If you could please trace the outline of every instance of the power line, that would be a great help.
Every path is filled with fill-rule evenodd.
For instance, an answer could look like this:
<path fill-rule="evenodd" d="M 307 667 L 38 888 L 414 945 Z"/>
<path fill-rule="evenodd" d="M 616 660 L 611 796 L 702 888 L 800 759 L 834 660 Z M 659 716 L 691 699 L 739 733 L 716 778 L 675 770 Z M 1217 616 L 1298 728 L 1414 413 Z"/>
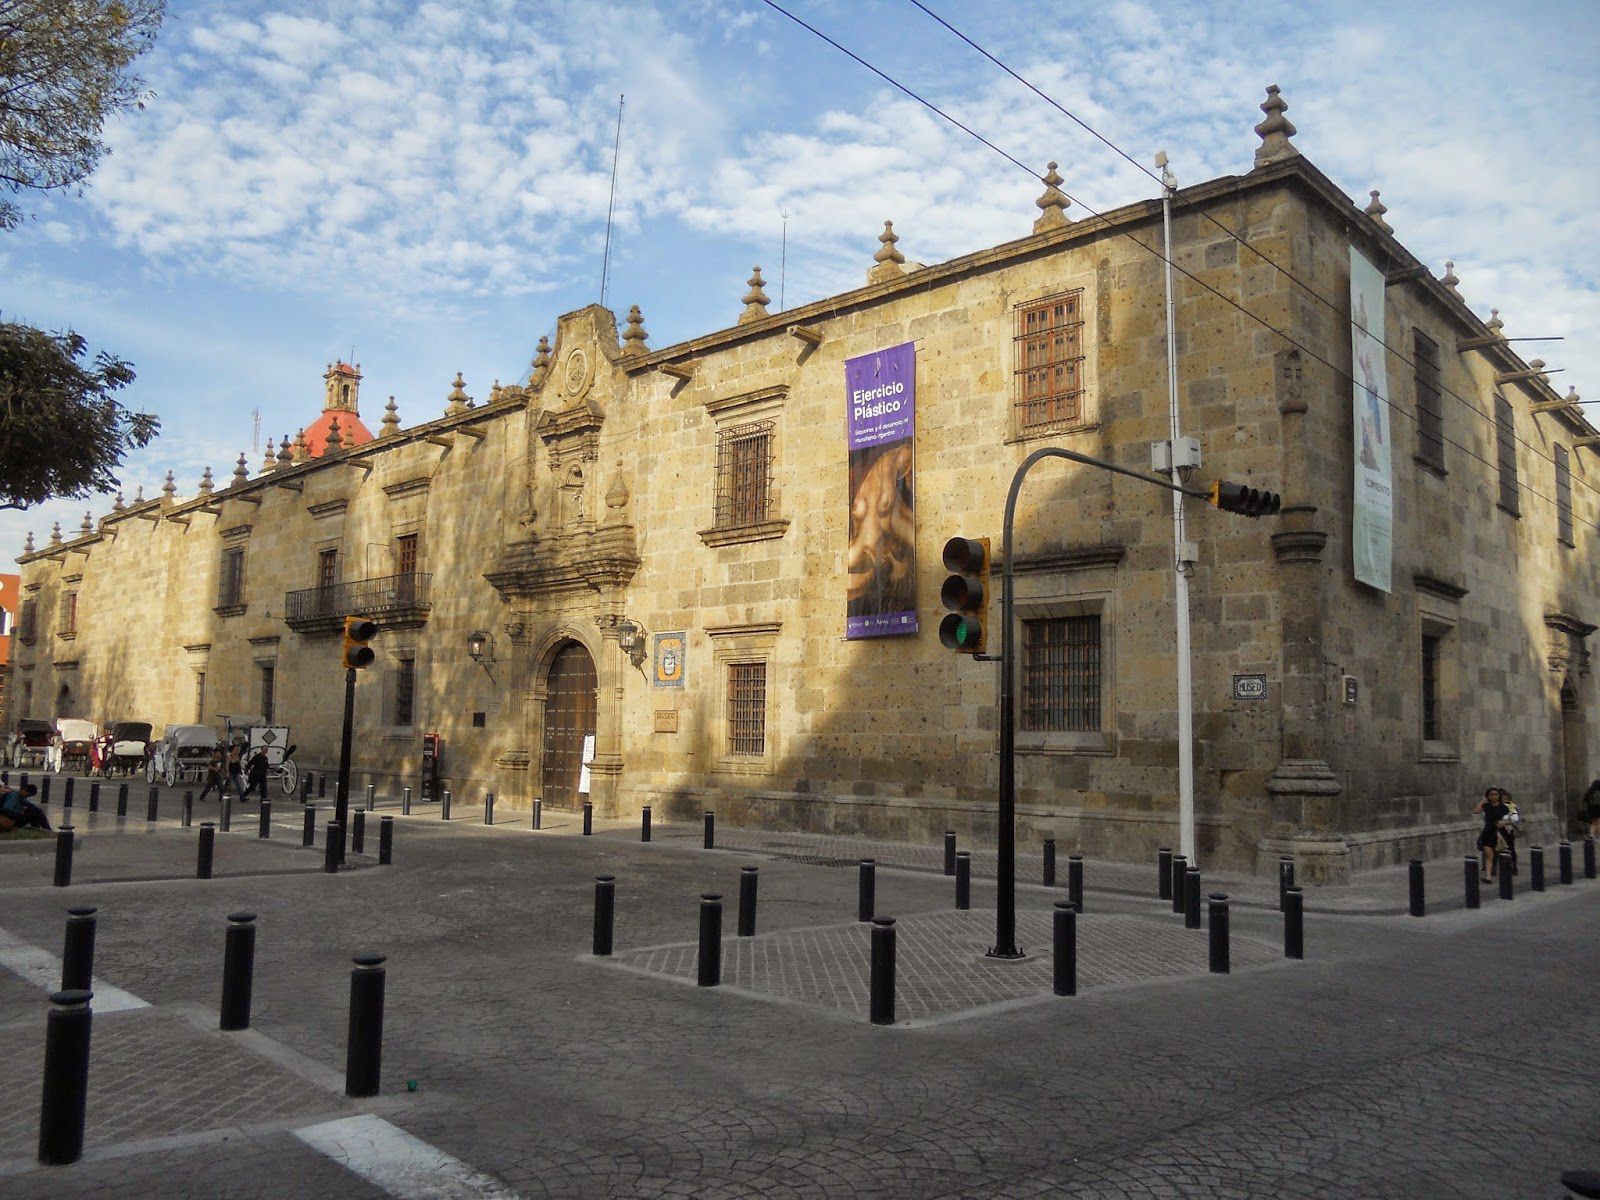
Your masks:
<path fill-rule="evenodd" d="M 835 48 L 929 110 L 957 127 L 1040 182 L 1044 178 L 1011 154 L 949 115 L 930 101 L 784 8 L 773 0 L 761 0 L 764 4 Z M 1230 307 L 1353 385 L 1359 383 L 1352 375 L 1295 338 L 1246 308 L 1125 229 L 1118 229 L 1118 233 Z M 1497 470 L 1499 466 L 1460 441 L 1441 435 L 1441 442 L 1455 447 L 1469 458 Z M 1102 213 L 1080 198 L 1062 188 L 1063 195 L 1092 216 L 1103 217 Z M 1381 402 L 1392 411 L 1414 422 L 1419 419 L 1386 397 Z M 1557 501 L 1519 480 L 1519 487 L 1557 508 Z M 1553 465 L 1553 460 L 1541 456 L 1522 438 L 1516 442 L 1528 447 L 1533 456 Z M 1440 390 L 1473 407 L 1470 403 L 1441 385 Z M 1281 271 L 1269 258 L 1268 263 Z"/>
<path fill-rule="evenodd" d="M 1054 108 L 1159 185 L 1165 187 L 1165 181 L 1119 146 L 1031 82 L 981 45 L 934 12 L 919 0 L 909 0 L 910 3 Z M 1179 198 L 1185 209 L 1195 212 L 1236 242 L 1250 251 L 1336 315 L 1341 315 L 1340 307 L 1315 288 L 1193 201 Z M 1493 417 L 1475 402 L 1444 386 L 1441 380 L 1437 385 L 1438 390 L 1461 403 L 1485 421 L 1493 423 Z M 1529 440 L 1513 433 L 1513 440 L 1527 449 L 1532 457 L 1554 465 L 1553 457 L 1547 457 Z M 1386 350 L 1415 371 L 1416 361 L 1381 338 L 1374 338 Z M 1591 486 L 1579 479 L 1580 485 L 1592 491 Z M 1509 340 L 1544 340 L 1540 339 L 1504 339 Z"/>

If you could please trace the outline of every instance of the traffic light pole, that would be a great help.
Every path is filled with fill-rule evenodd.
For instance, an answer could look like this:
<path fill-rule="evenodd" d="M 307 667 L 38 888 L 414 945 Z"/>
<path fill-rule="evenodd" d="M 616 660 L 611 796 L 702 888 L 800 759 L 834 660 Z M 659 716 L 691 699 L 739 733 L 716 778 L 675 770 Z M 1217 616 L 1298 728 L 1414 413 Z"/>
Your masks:
<path fill-rule="evenodd" d="M 1000 704 L 999 823 L 997 855 L 997 905 L 995 945 L 988 951 L 989 958 L 1014 959 L 1024 956 L 1016 946 L 1015 927 L 1015 648 L 1013 640 L 1014 586 L 1013 528 L 1016 505 L 1024 478 L 1036 463 L 1047 458 L 1060 458 L 1138 479 L 1187 496 L 1209 500 L 1210 492 L 1190 489 L 1159 476 L 1143 473 L 1067 449 L 1048 447 L 1033 452 L 1019 465 L 1010 486 L 1005 507 L 1003 537 L 1002 612 L 999 660 L 1001 665 Z"/>
<path fill-rule="evenodd" d="M 341 832 L 338 859 L 342 863 L 344 859 L 344 847 L 347 843 L 349 782 L 353 725 L 353 711 L 357 670 L 352 667 L 346 669 L 345 689 L 339 766 L 337 780 L 336 803 L 336 821 Z"/>

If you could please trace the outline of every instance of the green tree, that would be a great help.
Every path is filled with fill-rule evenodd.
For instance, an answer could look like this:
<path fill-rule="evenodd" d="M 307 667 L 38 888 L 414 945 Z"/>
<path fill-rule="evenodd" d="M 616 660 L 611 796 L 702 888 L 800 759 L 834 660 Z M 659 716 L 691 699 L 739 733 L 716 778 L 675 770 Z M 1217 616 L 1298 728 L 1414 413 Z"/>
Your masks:
<path fill-rule="evenodd" d="M 5 196 L 72 188 L 85 181 L 106 151 L 101 132 L 108 116 L 143 104 L 145 86 L 129 67 L 151 46 L 165 14 L 165 0 L 0 0 L 0 229 L 14 228 L 24 217 L 19 205 Z M 115 473 L 129 451 L 145 446 L 160 428 L 154 415 L 129 411 L 114 396 L 136 378 L 130 364 L 104 351 L 87 361 L 87 341 L 75 332 L 49 333 L 21 323 L 0 323 L 0 508 L 25 508 L 53 497 L 79 498 L 116 487 Z"/>

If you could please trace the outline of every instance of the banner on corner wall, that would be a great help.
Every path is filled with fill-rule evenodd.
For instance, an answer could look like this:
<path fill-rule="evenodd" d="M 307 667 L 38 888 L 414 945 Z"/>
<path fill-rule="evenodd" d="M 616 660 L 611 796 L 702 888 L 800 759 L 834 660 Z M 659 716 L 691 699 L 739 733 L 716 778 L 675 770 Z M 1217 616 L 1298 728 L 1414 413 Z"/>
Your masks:
<path fill-rule="evenodd" d="M 845 361 L 847 455 L 849 466 L 849 540 L 846 556 L 847 588 L 846 638 L 856 639 L 917 633 L 916 595 L 914 455 L 915 415 L 915 344 L 909 342 Z"/>
<path fill-rule="evenodd" d="M 1354 490 L 1352 520 L 1352 564 L 1355 580 L 1386 592 L 1391 592 L 1394 499 L 1392 479 L 1389 398 L 1386 375 L 1385 280 L 1379 269 L 1352 247 L 1350 252 L 1352 364 L 1354 417 Z"/>

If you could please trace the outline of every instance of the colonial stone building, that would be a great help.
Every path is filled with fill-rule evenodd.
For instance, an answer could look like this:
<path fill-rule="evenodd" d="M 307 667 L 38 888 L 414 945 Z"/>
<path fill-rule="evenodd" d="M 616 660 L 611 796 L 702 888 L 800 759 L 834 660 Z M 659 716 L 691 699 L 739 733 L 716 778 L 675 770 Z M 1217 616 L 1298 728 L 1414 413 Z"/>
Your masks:
<path fill-rule="evenodd" d="M 653 350 L 637 307 L 623 328 L 598 305 L 564 315 L 540 342 L 526 383 L 471 400 L 459 375 L 441 417 L 402 429 L 392 398 L 376 438 L 359 425 L 359 369 L 333 365 L 318 425 L 224 485 L 135 503 L 24 554 L 17 715 L 214 722 L 219 713 L 261 712 L 291 726 L 303 766 L 335 763 L 342 695 L 338 629 L 347 612 L 376 618 L 378 660 L 358 684 L 356 770 L 387 791 L 418 780 L 423 733 L 444 737 L 443 776 L 458 797 L 573 808 L 588 794 L 600 815 L 716 809 L 725 821 L 930 837 L 949 827 L 986 839 L 995 818 L 997 668 L 940 647 L 940 547 L 952 534 L 995 538 L 1012 471 L 1040 445 L 1061 445 L 1143 471 L 1169 427 L 1159 200 L 1073 221 L 1052 172 L 1028 236 L 933 266 L 908 264 L 887 222 L 864 288 L 771 314 L 758 269 L 732 326 Z M 1471 807 L 1486 782 L 1505 785 L 1548 836 L 1600 766 L 1589 636 L 1600 621 L 1594 428 L 1503 335 L 1397 241 L 1376 198 L 1362 209 L 1298 153 L 1274 87 L 1253 170 L 1179 190 L 1174 219 L 1181 421 L 1205 455 L 1191 486 L 1222 478 L 1282 492 L 1282 514 L 1257 522 L 1189 502 L 1198 835 L 1207 862 L 1245 867 L 1289 849 L 1323 878 L 1414 853 L 1470 848 Z M 1049 834 L 1087 854 L 1131 858 L 1176 841 L 1177 766 L 1172 517 L 1168 492 L 1096 469 L 1048 462 L 1033 473 L 1018 508 L 1019 816 L 1022 843 Z M 858 439 L 858 423 L 888 415 L 898 428 Z M 1367 490 L 1387 495 L 1377 526 Z"/>

